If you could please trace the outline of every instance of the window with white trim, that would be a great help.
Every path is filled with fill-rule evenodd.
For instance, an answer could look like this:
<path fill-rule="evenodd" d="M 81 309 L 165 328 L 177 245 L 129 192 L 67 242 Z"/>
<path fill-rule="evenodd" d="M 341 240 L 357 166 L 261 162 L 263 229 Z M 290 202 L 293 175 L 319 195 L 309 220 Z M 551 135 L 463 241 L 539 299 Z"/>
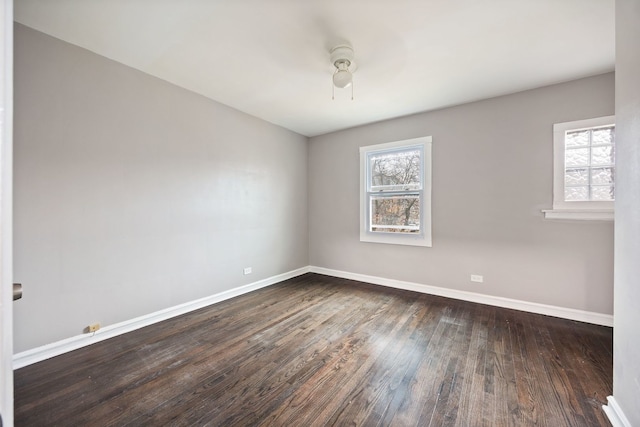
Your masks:
<path fill-rule="evenodd" d="M 593 219 L 608 220 L 613 219 L 613 212 L 615 196 L 615 116 L 608 116 L 599 118 L 554 124 L 554 174 L 553 209 L 544 211 L 546 218 L 570 219 Z"/>
<path fill-rule="evenodd" d="M 368 242 L 422 246 L 431 246 L 431 136 L 370 146 L 360 147 L 360 241 Z"/>

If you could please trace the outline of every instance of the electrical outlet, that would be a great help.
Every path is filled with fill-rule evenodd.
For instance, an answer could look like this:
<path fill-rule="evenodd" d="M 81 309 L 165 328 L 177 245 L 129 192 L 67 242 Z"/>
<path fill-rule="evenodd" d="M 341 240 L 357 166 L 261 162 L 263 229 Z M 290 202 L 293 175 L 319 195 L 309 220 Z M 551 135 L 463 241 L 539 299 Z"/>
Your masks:
<path fill-rule="evenodd" d="M 243 269 L 243 271 L 244 275 L 247 275 L 252 273 L 252 267 L 247 267 Z"/>
<path fill-rule="evenodd" d="M 481 275 L 473 275 L 473 273 L 470 277 L 470 281 L 472 282 L 483 283 L 483 276 Z"/>
<path fill-rule="evenodd" d="M 93 323 L 95 324 L 90 324 L 87 329 L 88 329 L 88 332 L 95 332 L 101 328 L 100 323 Z"/>

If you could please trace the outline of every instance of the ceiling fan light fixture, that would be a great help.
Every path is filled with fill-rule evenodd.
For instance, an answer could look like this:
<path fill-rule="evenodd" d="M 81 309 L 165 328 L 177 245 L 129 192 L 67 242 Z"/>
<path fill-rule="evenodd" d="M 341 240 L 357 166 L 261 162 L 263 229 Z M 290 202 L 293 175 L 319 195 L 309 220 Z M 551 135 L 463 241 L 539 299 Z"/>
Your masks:
<path fill-rule="evenodd" d="M 330 52 L 331 62 L 334 66 L 335 70 L 332 78 L 333 86 L 342 89 L 352 86 L 352 100 L 353 98 L 353 76 L 352 72 L 356 69 L 353 62 L 354 54 L 353 49 L 347 45 L 340 45 L 333 48 Z"/>
<path fill-rule="evenodd" d="M 353 78 L 352 73 L 347 69 L 342 70 L 337 70 L 333 75 L 333 84 L 337 87 L 342 89 L 347 87 L 352 84 Z"/>

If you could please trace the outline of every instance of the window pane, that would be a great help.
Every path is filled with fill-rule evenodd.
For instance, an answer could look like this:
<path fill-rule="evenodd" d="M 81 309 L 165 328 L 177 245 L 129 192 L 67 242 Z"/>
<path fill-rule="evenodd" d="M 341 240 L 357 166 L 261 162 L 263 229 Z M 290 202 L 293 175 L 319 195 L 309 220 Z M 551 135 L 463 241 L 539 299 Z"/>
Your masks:
<path fill-rule="evenodd" d="M 611 116 L 589 120 L 584 120 L 560 124 L 559 128 L 565 130 L 563 134 L 556 132 L 557 128 L 554 124 L 554 146 L 557 151 L 562 144 L 564 163 L 564 168 L 557 169 L 557 161 L 554 173 L 554 186 L 562 185 L 564 189 L 564 202 L 611 202 L 614 198 L 615 174 L 615 125 L 610 123 L 615 119 Z M 571 203 L 576 209 L 589 208 L 599 204 Z M 558 194 L 554 192 L 554 206 L 561 206 Z M 603 208 L 609 208 L 611 203 L 603 203 Z M 575 124 L 575 128 L 569 128 Z"/>
<path fill-rule="evenodd" d="M 581 186 L 579 187 L 565 187 L 565 201 L 589 201 L 589 195 L 588 186 Z"/>
<path fill-rule="evenodd" d="M 399 196 L 371 196 L 371 231 L 388 232 L 413 233 L 419 233 L 420 229 L 420 200 L 419 193 Z"/>
<path fill-rule="evenodd" d="M 614 164 L 614 151 L 613 146 L 603 146 L 601 147 L 596 147 L 592 148 L 591 163 L 593 165 L 607 165 Z"/>
<path fill-rule="evenodd" d="M 593 168 L 591 172 L 592 176 L 591 180 L 592 184 L 612 184 L 614 181 L 613 168 Z"/>
<path fill-rule="evenodd" d="M 614 200 L 614 187 L 610 185 L 606 186 L 592 186 L 592 200 L 597 201 L 609 201 Z"/>
<path fill-rule="evenodd" d="M 592 139 L 592 145 L 607 144 L 612 144 L 614 140 L 614 126 L 610 127 L 602 128 L 593 130 Z"/>
<path fill-rule="evenodd" d="M 567 149 L 565 152 L 565 166 L 589 166 L 589 148 L 581 148 L 579 149 Z"/>
<path fill-rule="evenodd" d="M 370 184 L 372 191 L 378 191 L 415 190 L 421 188 L 420 180 L 421 160 L 421 150 L 417 149 L 410 150 L 373 154 L 369 156 L 369 162 L 371 174 L 370 177 L 371 181 Z"/>
<path fill-rule="evenodd" d="M 574 169 L 566 170 L 565 177 L 565 185 L 585 185 L 589 183 L 589 170 L 585 168 L 581 169 Z"/>
<path fill-rule="evenodd" d="M 580 131 L 568 132 L 566 133 L 565 142 L 566 147 L 584 146 L 589 144 L 589 138 L 590 130 Z"/>

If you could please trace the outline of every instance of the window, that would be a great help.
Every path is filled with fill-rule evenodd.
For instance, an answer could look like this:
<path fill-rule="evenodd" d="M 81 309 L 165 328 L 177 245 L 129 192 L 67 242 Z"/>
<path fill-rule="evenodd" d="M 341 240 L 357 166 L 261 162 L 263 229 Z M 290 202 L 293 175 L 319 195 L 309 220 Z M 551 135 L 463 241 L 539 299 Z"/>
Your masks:
<path fill-rule="evenodd" d="M 414 139 L 394 142 L 360 148 L 360 169 L 361 173 L 360 186 L 361 207 L 360 212 L 360 241 L 368 242 L 423 246 L 431 246 L 431 137 L 422 137 Z"/>
<path fill-rule="evenodd" d="M 554 174 L 553 209 L 544 211 L 546 218 L 570 219 L 613 219 L 613 211 L 615 195 L 615 116 L 608 116 L 599 118 L 554 124 Z"/>

